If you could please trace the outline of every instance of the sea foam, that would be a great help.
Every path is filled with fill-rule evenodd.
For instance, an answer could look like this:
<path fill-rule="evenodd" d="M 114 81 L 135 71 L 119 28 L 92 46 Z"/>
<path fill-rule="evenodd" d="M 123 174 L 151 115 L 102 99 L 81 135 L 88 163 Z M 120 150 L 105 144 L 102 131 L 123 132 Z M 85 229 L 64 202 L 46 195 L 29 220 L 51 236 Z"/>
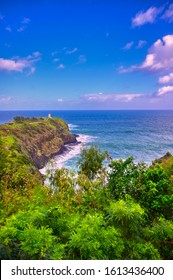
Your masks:
<path fill-rule="evenodd" d="M 89 135 L 80 134 L 76 136 L 78 142 L 77 143 L 67 144 L 65 145 L 65 149 L 62 154 L 57 155 L 52 158 L 43 168 L 39 170 L 43 175 L 46 175 L 49 169 L 51 172 L 53 172 L 57 169 L 58 169 L 62 168 L 65 164 L 66 162 L 75 157 L 79 154 L 81 150 L 86 144 L 94 142 L 96 137 L 89 136 Z"/>

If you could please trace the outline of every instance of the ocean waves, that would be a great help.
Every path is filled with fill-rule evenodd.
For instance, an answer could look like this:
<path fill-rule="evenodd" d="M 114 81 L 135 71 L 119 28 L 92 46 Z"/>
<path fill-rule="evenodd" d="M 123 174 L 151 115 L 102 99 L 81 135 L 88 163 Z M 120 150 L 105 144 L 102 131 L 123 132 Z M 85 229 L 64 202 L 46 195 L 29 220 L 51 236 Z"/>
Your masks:
<path fill-rule="evenodd" d="M 55 156 L 46 164 L 44 168 L 40 169 L 40 172 L 44 175 L 46 175 L 48 171 L 49 170 L 51 170 L 53 172 L 57 169 L 59 169 L 63 167 L 69 167 L 67 168 L 74 167 L 74 165 L 73 163 L 75 158 L 79 155 L 81 150 L 85 145 L 93 143 L 95 141 L 96 137 L 91 136 L 82 134 L 78 134 L 80 135 L 77 135 L 77 140 L 78 142 L 73 144 L 69 144 L 65 145 L 65 147 L 64 151 L 60 154 Z"/>
<path fill-rule="evenodd" d="M 78 156 L 82 146 L 88 146 L 93 143 L 103 151 L 107 151 L 110 156 L 114 159 L 122 158 L 124 159 L 132 155 L 137 162 L 144 161 L 149 164 L 157 158 L 162 157 L 165 153 L 169 152 L 173 154 L 173 111 L 150 110 L 140 111 L 84 111 L 80 110 L 78 111 L 50 111 L 52 116 L 64 119 L 69 124 L 69 128 L 72 133 L 79 135 L 78 141 L 82 143 L 75 145 L 67 145 L 64 152 L 54 158 L 55 166 L 60 167 L 75 168 Z M 30 117 L 47 116 L 48 111 L 19 111 L 13 112 L 13 111 L 0 113 L 0 122 L 8 121 L 12 119 L 13 116 L 26 116 Z"/>
<path fill-rule="evenodd" d="M 78 130 L 78 127 L 80 126 L 73 124 L 68 124 L 68 126 L 70 131 Z"/>

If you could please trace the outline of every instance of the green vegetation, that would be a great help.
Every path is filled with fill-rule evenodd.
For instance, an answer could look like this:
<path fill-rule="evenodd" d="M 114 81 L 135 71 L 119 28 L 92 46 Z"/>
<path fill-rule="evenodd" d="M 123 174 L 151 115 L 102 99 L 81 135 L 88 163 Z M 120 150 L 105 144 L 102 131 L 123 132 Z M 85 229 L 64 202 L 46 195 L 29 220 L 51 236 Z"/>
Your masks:
<path fill-rule="evenodd" d="M 91 147 L 87 149 L 83 149 L 81 152 L 81 154 L 78 161 L 78 164 L 80 168 L 80 173 L 85 174 L 88 178 L 92 180 L 93 179 L 97 176 L 98 172 L 102 172 L 103 170 L 103 161 L 108 157 L 108 153 L 106 152 L 101 152 L 97 147 L 93 146 L 91 146 Z"/>
<path fill-rule="evenodd" d="M 132 157 L 125 159 L 113 160 L 107 169 L 103 163 L 108 154 L 101 151 L 96 147 L 92 147 L 82 150 L 78 163 L 79 170 L 77 175 L 64 168 L 56 171 L 53 177 L 51 174 L 50 186 L 45 186 L 38 170 L 23 149 L 20 142 L 13 135 L 11 128 L 11 123 L 8 134 L 6 129 L 2 129 L 0 141 L 0 259 L 117 259 L 173 259 L 173 156 L 167 157 L 149 167 L 142 163 L 136 164 Z M 55 130 L 56 119 L 47 120 L 41 120 L 36 119 L 31 122 L 38 124 L 38 130 L 46 129 L 42 124 L 46 121 Z M 23 120 L 14 124 L 18 130 L 18 124 L 24 128 L 32 120 Z M 60 127 L 61 132 L 64 133 L 64 127 Z"/>
<path fill-rule="evenodd" d="M 57 118 L 26 118 L 18 116 L 15 117 L 13 122 L 1 125 L 0 128 L 1 137 L 5 147 L 12 153 L 17 153 L 16 158 L 20 156 L 24 157 L 38 168 L 42 168 L 52 156 L 57 154 L 64 148 L 64 144 L 74 142 L 76 141 L 76 137 L 69 132 L 68 126 L 65 121 Z"/>

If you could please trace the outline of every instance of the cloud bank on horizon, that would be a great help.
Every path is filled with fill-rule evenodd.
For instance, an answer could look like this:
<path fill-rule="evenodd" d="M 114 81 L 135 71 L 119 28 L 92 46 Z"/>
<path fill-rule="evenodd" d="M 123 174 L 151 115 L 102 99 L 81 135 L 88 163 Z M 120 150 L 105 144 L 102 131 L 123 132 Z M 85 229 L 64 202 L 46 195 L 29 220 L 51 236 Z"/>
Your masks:
<path fill-rule="evenodd" d="M 18 7 L 20 1 L 16 0 L 12 3 L 7 0 L 0 8 L 0 28 L 2 36 L 0 42 L 0 110 L 21 109 L 144 109 L 173 109 L 173 3 L 162 1 L 147 1 L 134 6 L 131 1 L 123 0 L 120 4 L 113 1 L 92 1 L 86 0 L 81 3 L 75 0 L 73 4 L 68 0 L 68 4 L 61 1 L 56 1 L 49 0 L 45 2 L 40 0 L 36 4 L 27 0 Z M 124 12 L 126 6 L 126 17 L 121 16 Z"/>

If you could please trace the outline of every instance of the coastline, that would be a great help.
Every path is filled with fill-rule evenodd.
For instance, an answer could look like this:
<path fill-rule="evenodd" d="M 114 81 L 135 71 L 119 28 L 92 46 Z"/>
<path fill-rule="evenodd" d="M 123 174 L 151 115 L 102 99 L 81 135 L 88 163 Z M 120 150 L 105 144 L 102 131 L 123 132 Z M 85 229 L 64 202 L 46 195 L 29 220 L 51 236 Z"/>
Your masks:
<path fill-rule="evenodd" d="M 151 110 L 143 111 L 138 111 L 134 110 L 130 111 L 107 111 L 103 110 L 99 111 L 62 111 L 50 111 L 52 116 L 64 119 L 68 125 L 69 129 L 71 133 L 90 135 L 94 140 L 99 148 L 103 150 L 107 150 L 111 157 L 118 160 L 121 156 L 124 159 L 129 156 L 133 156 L 136 162 L 143 161 L 149 165 L 152 161 L 165 155 L 168 151 L 173 154 L 172 130 L 173 128 L 172 123 L 173 111 L 155 111 Z M 16 115 L 33 118 L 34 117 L 47 116 L 48 111 L 41 110 L 39 111 L 20 111 L 0 112 L 0 119 L 1 123 L 10 120 Z M 66 149 L 57 149 L 58 143 L 54 143 L 54 151 L 55 156 L 64 153 Z M 50 158 L 51 139 L 49 137 L 46 149 L 48 158 L 47 162 Z M 38 139 L 38 144 L 42 145 L 43 141 Z M 92 145 L 93 139 L 90 142 Z M 70 166 L 72 162 L 70 159 Z"/>
<path fill-rule="evenodd" d="M 42 175 L 46 175 L 48 171 L 54 172 L 57 169 L 59 169 L 65 166 L 68 161 L 71 160 L 79 155 L 81 150 L 85 144 L 92 142 L 93 142 L 94 139 L 91 136 L 82 134 L 74 134 L 76 138 L 77 141 L 73 143 L 68 143 L 64 145 L 64 146 L 59 153 L 52 156 L 44 166 L 43 168 L 39 169 L 39 171 Z"/>

